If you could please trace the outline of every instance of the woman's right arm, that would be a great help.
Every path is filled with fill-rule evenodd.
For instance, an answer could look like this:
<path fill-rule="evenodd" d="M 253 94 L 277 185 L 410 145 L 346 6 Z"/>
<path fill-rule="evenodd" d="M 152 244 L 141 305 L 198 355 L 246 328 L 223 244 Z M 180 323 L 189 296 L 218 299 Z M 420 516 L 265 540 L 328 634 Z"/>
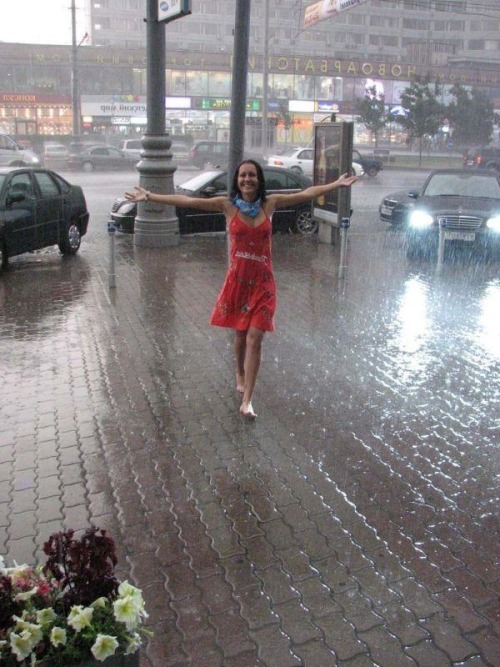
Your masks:
<path fill-rule="evenodd" d="M 226 197 L 216 197 L 208 198 L 198 197 L 176 194 L 165 194 L 153 193 L 140 186 L 134 186 L 134 192 L 125 192 L 125 198 L 130 201 L 135 202 L 150 201 L 161 204 L 219 212 L 225 212 L 229 201 Z"/>

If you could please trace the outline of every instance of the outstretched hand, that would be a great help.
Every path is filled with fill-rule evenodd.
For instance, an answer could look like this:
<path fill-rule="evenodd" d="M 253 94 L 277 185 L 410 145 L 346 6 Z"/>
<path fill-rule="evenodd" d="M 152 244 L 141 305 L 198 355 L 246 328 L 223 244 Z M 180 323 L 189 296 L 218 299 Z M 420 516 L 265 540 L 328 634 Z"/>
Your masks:
<path fill-rule="evenodd" d="M 133 202 L 137 202 L 144 201 L 147 196 L 147 190 L 139 185 L 134 187 L 135 192 L 126 192 L 124 196 L 128 200 Z"/>
<path fill-rule="evenodd" d="M 350 186 L 359 180 L 358 176 L 354 175 L 352 176 L 348 176 L 348 174 L 344 173 L 337 179 L 337 183 L 339 187 L 343 186 L 346 187 Z"/>

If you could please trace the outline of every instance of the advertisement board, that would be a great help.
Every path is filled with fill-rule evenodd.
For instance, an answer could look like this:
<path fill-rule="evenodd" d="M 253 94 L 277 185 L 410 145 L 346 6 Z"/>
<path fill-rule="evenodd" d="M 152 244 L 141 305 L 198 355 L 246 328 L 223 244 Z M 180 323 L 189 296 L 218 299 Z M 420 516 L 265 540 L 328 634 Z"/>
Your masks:
<path fill-rule="evenodd" d="M 335 16 L 342 12 L 361 4 L 367 0 L 320 0 L 320 1 L 306 7 L 304 17 L 304 28 L 307 28 L 321 21 Z"/>
<path fill-rule="evenodd" d="M 177 18 L 187 15 L 191 13 L 191 0 L 158 0 L 158 22 L 168 22 Z"/>
<path fill-rule="evenodd" d="M 314 164 L 313 177 L 314 185 L 322 185 L 334 181 L 343 173 L 350 172 L 352 162 L 353 122 L 326 122 L 314 124 Z M 345 217 L 350 217 L 350 188 L 340 188 L 316 199 L 313 203 L 313 217 L 321 222 L 324 222 L 336 227 L 340 227 L 340 220 Z"/>

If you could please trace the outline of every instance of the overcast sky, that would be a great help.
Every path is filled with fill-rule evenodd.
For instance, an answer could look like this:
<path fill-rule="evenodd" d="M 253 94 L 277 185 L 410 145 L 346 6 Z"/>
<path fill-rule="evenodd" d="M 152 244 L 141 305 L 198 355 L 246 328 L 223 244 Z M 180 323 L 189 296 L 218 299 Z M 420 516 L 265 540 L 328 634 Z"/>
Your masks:
<path fill-rule="evenodd" d="M 2 5 L 8 3 L 8 8 L 4 7 L 0 24 L 0 41 L 7 42 L 38 43 L 43 44 L 71 44 L 72 40 L 71 9 L 71 0 L 3 0 Z M 85 33 L 83 17 L 83 3 L 76 1 L 77 15 L 77 40 L 81 39 Z M 78 24 L 82 25 L 81 31 Z"/>

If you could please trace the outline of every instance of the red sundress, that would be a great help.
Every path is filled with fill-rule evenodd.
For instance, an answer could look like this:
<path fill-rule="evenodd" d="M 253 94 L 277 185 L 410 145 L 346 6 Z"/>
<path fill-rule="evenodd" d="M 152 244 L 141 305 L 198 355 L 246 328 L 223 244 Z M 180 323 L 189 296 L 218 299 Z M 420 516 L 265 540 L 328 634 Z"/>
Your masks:
<path fill-rule="evenodd" d="M 265 220 L 255 228 L 241 221 L 238 210 L 229 225 L 230 247 L 230 258 L 228 271 L 223 286 L 215 304 L 210 321 L 213 325 L 232 328 L 239 331 L 247 331 L 251 326 L 266 331 L 274 331 L 274 315 L 276 304 L 276 293 L 271 256 L 271 247 L 272 225 L 271 220 L 266 216 Z"/>

